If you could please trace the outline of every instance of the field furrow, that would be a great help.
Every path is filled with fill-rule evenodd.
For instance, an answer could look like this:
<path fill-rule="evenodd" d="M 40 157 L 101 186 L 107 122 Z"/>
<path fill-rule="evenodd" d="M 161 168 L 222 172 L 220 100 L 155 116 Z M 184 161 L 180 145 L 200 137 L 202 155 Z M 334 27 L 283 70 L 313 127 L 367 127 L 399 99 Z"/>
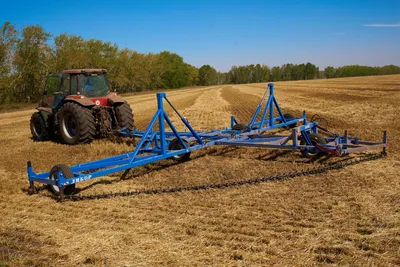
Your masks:
<path fill-rule="evenodd" d="M 222 96 L 222 87 L 216 87 L 209 90 L 205 91 L 199 96 L 197 98 L 193 104 L 186 108 L 182 109 L 181 115 L 188 119 L 191 125 L 197 130 L 203 131 L 208 130 L 227 127 L 229 126 L 230 115 L 229 111 L 230 109 L 230 105 Z M 179 124 L 178 116 L 174 114 L 171 119 L 174 124 Z M 183 131 L 184 127 L 181 124 L 179 129 Z"/>

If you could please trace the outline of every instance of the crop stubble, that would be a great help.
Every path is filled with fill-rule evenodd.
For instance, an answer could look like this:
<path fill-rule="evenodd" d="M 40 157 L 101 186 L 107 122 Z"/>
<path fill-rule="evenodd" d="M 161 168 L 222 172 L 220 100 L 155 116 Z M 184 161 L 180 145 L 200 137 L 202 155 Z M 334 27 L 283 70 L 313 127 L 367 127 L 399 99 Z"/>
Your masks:
<path fill-rule="evenodd" d="M 292 180 L 225 189 L 77 202 L 56 203 L 45 191 L 30 197 L 20 190 L 26 185 L 25 160 L 32 159 L 36 171 L 48 171 L 52 165 L 59 163 L 73 164 L 131 150 L 131 146 L 99 140 L 89 145 L 66 146 L 52 142 L 37 143 L 30 141 L 29 124 L 30 110 L 0 114 L 0 142 L 3 150 L 0 154 L 0 205 L 2 213 L 0 220 L 0 264 L 19 265 L 149 266 L 162 265 L 188 266 L 207 265 L 321 265 L 330 263 L 340 265 L 399 265 L 400 241 L 400 186 L 398 181 L 399 157 L 399 122 L 393 118 L 400 112 L 399 100 L 400 75 L 389 76 L 276 83 L 276 97 L 286 111 L 316 113 L 327 117 L 333 130 L 346 129 L 364 139 L 380 140 L 382 130 L 387 128 L 390 140 L 389 157 L 383 160 L 370 162 L 317 176 L 301 177 Z M 193 159 L 183 164 L 174 164 L 168 160 L 133 170 L 124 181 L 115 176 L 80 184 L 82 194 L 139 189 L 162 188 L 248 179 L 316 166 L 299 157 L 299 153 L 271 150 L 220 147 L 193 153 Z M 229 126 L 229 114 L 234 114 L 244 121 L 248 121 L 267 84 L 252 84 L 208 87 L 168 93 L 169 98 L 197 129 L 210 129 Z M 133 107 L 137 124 L 144 128 L 155 111 L 156 102 L 154 94 L 127 97 Z M 178 118 L 168 109 L 174 123 Z"/>

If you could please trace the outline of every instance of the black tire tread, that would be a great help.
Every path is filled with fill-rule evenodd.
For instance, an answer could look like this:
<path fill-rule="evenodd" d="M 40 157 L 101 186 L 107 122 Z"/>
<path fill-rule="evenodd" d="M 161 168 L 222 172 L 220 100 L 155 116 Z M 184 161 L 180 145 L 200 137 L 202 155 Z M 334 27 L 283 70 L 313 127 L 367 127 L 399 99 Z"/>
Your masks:
<path fill-rule="evenodd" d="M 53 167 L 50 172 L 50 175 L 51 177 L 54 172 L 58 172 L 61 171 L 64 177 L 67 178 L 73 178 L 74 176 L 73 172 L 72 171 L 67 165 L 63 164 L 58 164 L 54 166 Z M 73 185 L 69 185 L 64 188 L 64 195 L 70 195 L 74 193 L 75 189 L 75 184 L 71 184 Z M 51 184 L 49 187 L 51 191 L 55 194 L 57 193 L 51 189 Z"/>
<path fill-rule="evenodd" d="M 65 112 L 72 112 L 75 114 L 77 123 L 79 129 L 76 133 L 80 135 L 77 143 L 87 143 L 91 142 L 96 134 L 96 128 L 94 116 L 90 110 L 79 105 L 73 102 L 67 102 L 60 108 L 59 113 L 59 119 L 60 123 L 59 124 L 60 129 L 59 130 L 62 138 L 62 123 L 61 119 Z M 75 143 L 70 143 L 66 140 L 64 140 L 65 143 L 72 144 L 77 144 Z"/>
<path fill-rule="evenodd" d="M 114 108 L 118 124 L 119 127 L 126 127 L 127 130 L 132 131 L 134 128 L 134 117 L 133 112 L 130 106 L 127 102 L 124 103 L 119 105 Z"/>
<path fill-rule="evenodd" d="M 232 128 L 232 130 L 240 130 L 242 132 L 246 130 L 247 129 L 247 125 L 242 123 L 239 123 L 235 124 Z"/>
<path fill-rule="evenodd" d="M 319 144 L 326 144 L 326 138 L 319 134 L 312 133 L 308 134 L 308 135 L 311 141 L 313 141 Z M 308 151 L 304 150 L 301 150 L 301 152 L 305 157 L 310 158 L 316 158 L 320 156 L 321 156 L 322 153 L 318 153 L 314 155 L 309 154 Z M 300 145 L 304 145 L 306 144 L 305 140 L 301 140 Z"/>
<path fill-rule="evenodd" d="M 181 144 L 178 139 L 174 139 L 170 142 L 168 150 L 176 150 L 183 149 L 182 145 Z M 188 152 L 172 158 L 173 159 L 179 162 L 184 162 L 189 160 L 190 158 L 191 152 Z M 184 139 L 185 144 L 188 145 L 188 144 Z"/>
<path fill-rule="evenodd" d="M 49 135 L 48 130 L 45 123 L 44 119 L 40 113 L 41 112 L 36 112 L 32 114 L 30 122 L 30 128 L 32 136 L 35 141 L 45 141 L 49 139 Z M 41 135 L 37 135 L 33 129 L 34 129 L 34 120 L 37 119 L 38 119 L 40 124 L 40 126 L 42 129 L 42 133 Z"/>

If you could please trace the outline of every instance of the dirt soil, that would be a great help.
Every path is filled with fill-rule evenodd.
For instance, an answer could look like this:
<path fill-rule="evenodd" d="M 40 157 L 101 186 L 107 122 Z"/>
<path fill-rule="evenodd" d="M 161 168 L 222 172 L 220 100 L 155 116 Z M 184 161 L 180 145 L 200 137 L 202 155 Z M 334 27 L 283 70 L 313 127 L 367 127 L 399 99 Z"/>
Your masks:
<path fill-rule="evenodd" d="M 349 266 L 400 266 L 400 182 L 398 174 L 400 167 L 400 75 L 382 76 L 275 83 L 276 98 L 284 110 L 301 115 L 304 109 L 310 118 L 316 113 L 328 119 L 330 129 L 342 133 L 345 129 L 364 140 L 381 141 L 383 129 L 388 131 L 389 142 L 388 157 L 317 175 L 298 177 L 281 182 L 271 182 L 227 188 L 95 200 L 56 202 L 46 190 L 31 196 L 23 191 L 27 186 L 26 162 L 31 159 L 35 172 L 49 171 L 53 165 L 60 163 L 71 165 L 131 151 L 133 146 L 99 139 L 88 145 L 69 146 L 53 142 L 35 142 L 30 139 L 29 120 L 33 110 L 0 113 L 0 211 L 0 266 L 272 266 L 344 265 Z M 77 184 L 81 195 L 176 187 L 244 180 L 320 166 L 321 161 L 312 162 L 302 157 L 299 152 L 231 147 L 216 147 L 193 153 L 190 161 L 180 164 L 167 160 L 132 170 L 124 180 L 119 174 Z M 234 114 L 242 122 L 249 121 L 266 87 L 264 84 L 228 85 L 180 90 L 168 92 L 168 97 L 196 129 L 208 130 L 229 126 L 230 115 Z M 153 91 L 151 94 L 132 95 L 126 98 L 133 108 L 137 127 L 144 130 L 156 108 L 156 99 Z M 176 116 L 168 109 L 174 123 L 183 129 Z"/>

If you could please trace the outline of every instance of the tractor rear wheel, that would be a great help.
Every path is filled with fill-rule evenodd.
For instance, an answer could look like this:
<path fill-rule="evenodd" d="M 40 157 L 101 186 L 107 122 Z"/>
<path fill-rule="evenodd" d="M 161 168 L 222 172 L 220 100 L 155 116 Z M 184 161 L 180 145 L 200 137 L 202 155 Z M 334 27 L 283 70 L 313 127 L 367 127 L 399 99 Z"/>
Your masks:
<path fill-rule="evenodd" d="M 72 178 L 74 177 L 73 173 L 70 168 L 66 165 L 62 164 L 56 164 L 51 170 L 49 175 L 49 179 L 57 181 L 58 179 L 58 173 L 61 172 L 64 178 Z M 74 193 L 75 189 L 75 184 L 72 184 L 65 187 L 64 188 L 63 194 L 66 195 L 70 195 Z M 56 195 L 60 195 L 60 188 L 56 185 L 50 185 L 48 186 L 50 190 L 50 191 Z"/>
<path fill-rule="evenodd" d="M 325 144 L 327 143 L 325 137 L 321 136 L 323 135 L 312 133 L 311 132 L 308 136 L 313 146 L 315 146 L 318 144 Z M 302 149 L 301 152 L 303 155 L 304 156 L 308 158 L 316 158 L 322 155 L 325 152 L 322 152 L 317 149 L 311 149 L 305 148 L 307 149 Z M 306 142 L 303 138 L 300 142 L 300 145 L 306 145 Z"/>
<path fill-rule="evenodd" d="M 168 150 L 180 150 L 184 148 L 181 143 L 180 143 L 178 139 L 174 139 L 170 142 Z M 174 156 L 171 158 L 179 162 L 184 162 L 189 160 L 190 158 L 191 152 L 188 152 L 186 153 Z M 187 147 L 190 145 L 184 140 L 183 141 Z"/>
<path fill-rule="evenodd" d="M 67 144 L 72 145 L 80 143 L 88 143 L 92 141 L 96 133 L 96 129 L 94 116 L 90 110 L 72 102 L 68 102 L 63 105 L 59 111 L 59 131 L 62 141 Z"/>
<path fill-rule="evenodd" d="M 127 102 L 124 103 L 115 107 L 114 109 L 117 121 L 119 127 L 124 128 L 129 131 L 132 131 L 134 127 L 134 121 L 133 114 L 132 110 L 130 106 Z"/>
<path fill-rule="evenodd" d="M 30 125 L 31 132 L 34 140 L 37 141 L 44 141 L 48 140 L 48 130 L 46 127 L 46 125 L 43 117 L 38 111 L 31 116 Z"/>

